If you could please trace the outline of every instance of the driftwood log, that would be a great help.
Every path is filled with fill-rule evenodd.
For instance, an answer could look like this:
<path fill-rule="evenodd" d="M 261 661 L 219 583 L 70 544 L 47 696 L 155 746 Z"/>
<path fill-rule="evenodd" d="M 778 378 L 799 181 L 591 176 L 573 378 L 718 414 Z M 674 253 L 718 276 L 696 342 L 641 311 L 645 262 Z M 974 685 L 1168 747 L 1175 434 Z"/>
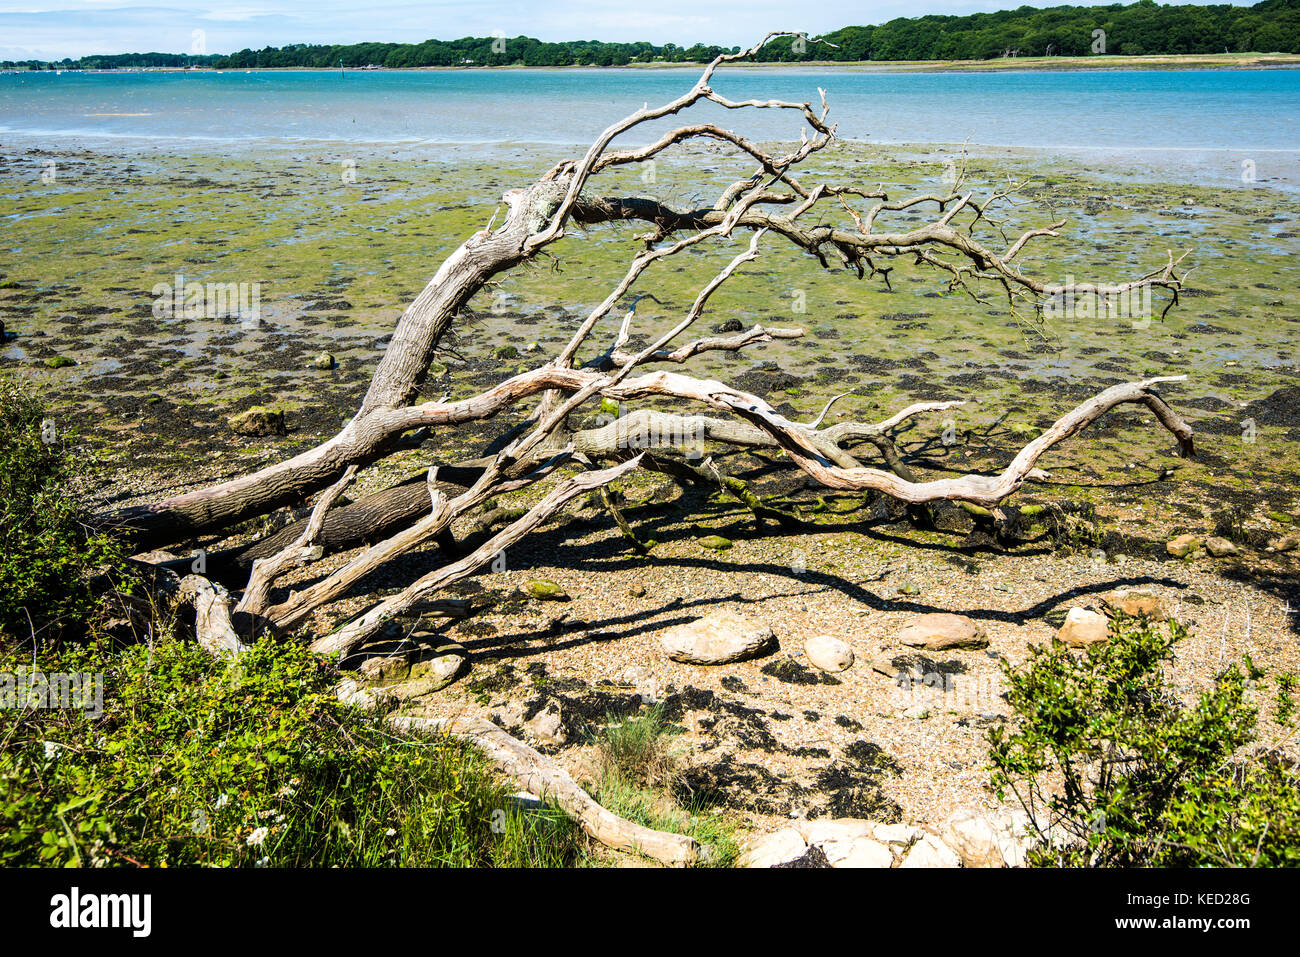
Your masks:
<path fill-rule="evenodd" d="M 447 257 L 400 319 L 355 414 L 339 432 L 313 448 L 238 478 L 96 517 L 96 523 L 130 538 L 143 551 L 201 538 L 218 544 L 244 522 L 287 508 L 312 507 L 309 516 L 263 540 L 213 551 L 213 574 L 233 591 L 186 578 L 206 645 L 229 654 L 257 629 L 287 636 L 345 595 L 366 576 L 412 550 L 438 543 L 440 565 L 314 640 L 320 654 L 349 656 L 394 617 L 440 608 L 441 592 L 485 566 L 584 492 L 601 491 L 636 468 L 658 469 L 679 479 L 717 482 L 760 514 L 775 514 L 719 469 L 712 453 L 737 447 L 781 450 L 791 465 L 827 488 L 877 492 L 913 507 L 949 500 L 973 509 L 992 509 L 1042 474 L 1037 464 L 1048 451 L 1123 403 L 1143 404 L 1175 438 L 1183 455 L 1194 453 L 1192 430 L 1156 391 L 1179 376 L 1116 385 L 1076 407 L 1019 451 L 1000 473 L 926 478 L 896 448 L 893 431 L 913 417 L 944 411 L 960 401 L 918 403 L 881 422 L 822 423 L 831 403 L 810 423 L 791 422 L 762 398 L 716 380 L 669 371 L 690 359 L 802 337 L 802 329 L 753 327 L 733 335 L 686 338 L 717 290 L 759 257 L 766 242 L 790 244 L 825 268 L 846 268 L 865 281 L 887 282 L 895 260 L 935 271 L 949 287 L 983 301 L 986 289 L 1002 295 L 1013 313 L 1040 315 L 1061 289 L 1020 268 L 1017 259 L 1031 243 L 1060 236 L 1061 220 L 1009 235 L 998 211 L 1013 200 L 1014 186 L 978 196 L 961 168 L 951 186 L 937 193 L 892 198 L 882 191 L 805 175 L 799 167 L 835 137 L 824 92 L 819 103 L 727 99 L 710 85 L 717 70 L 755 55 L 776 33 L 746 51 L 718 56 L 682 96 L 656 107 L 647 105 L 607 127 L 581 157 L 556 164 L 532 184 L 506 192 L 504 220 L 472 235 Z M 640 247 L 603 301 L 579 322 L 567 343 L 547 360 L 466 399 L 417 401 L 435 352 L 469 302 L 504 273 L 536 261 L 573 227 L 639 228 Z M 753 173 L 726 186 L 711 204 L 681 209 L 657 197 L 604 195 L 602 174 L 646 162 L 683 144 L 710 141 L 754 164 Z M 700 284 L 695 300 L 643 349 L 630 346 L 646 293 L 638 293 L 660 263 L 697 248 L 735 252 L 728 263 Z M 803 122 L 801 140 L 784 151 L 764 147 L 715 123 L 687 123 L 642 146 L 614 148 L 615 140 L 706 102 L 741 116 L 752 110 L 784 111 Z M 431 458 L 428 472 L 336 508 L 344 490 L 384 457 L 415 447 Z M 495 416 L 511 416 L 511 428 L 470 463 L 439 456 L 439 437 Z M 1177 303 L 1181 259 L 1170 252 L 1158 266 L 1132 279 L 1087 285 L 1100 297 L 1156 288 Z M 479 515 L 497 495 L 533 488 L 533 508 L 481 522 L 477 538 L 455 542 L 452 523 Z M 560 779 L 492 732 L 466 731 L 492 753 L 515 754 L 516 773 Z M 629 413 L 590 429 L 572 430 L 569 416 L 604 399 L 631 406 Z M 607 832 L 601 812 L 573 796 L 571 805 L 596 837 Z M 616 331 L 603 347 L 592 346 L 596 329 L 623 310 Z M 326 573 L 314 568 L 327 554 L 355 550 L 355 555 Z M 890 216 L 905 211 L 933 218 L 891 227 Z M 315 580 L 291 592 L 284 583 L 305 573 Z M 621 824 L 609 839 L 624 841 Z"/>

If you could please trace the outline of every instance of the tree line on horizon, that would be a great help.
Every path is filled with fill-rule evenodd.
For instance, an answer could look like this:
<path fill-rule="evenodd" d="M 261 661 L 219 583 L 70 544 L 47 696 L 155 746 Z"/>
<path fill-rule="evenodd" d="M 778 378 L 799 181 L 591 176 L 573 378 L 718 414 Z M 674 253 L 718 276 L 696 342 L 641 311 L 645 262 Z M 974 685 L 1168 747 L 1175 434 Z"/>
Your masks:
<path fill-rule="evenodd" d="M 952 60 L 983 60 L 1016 56 L 1159 55 L 1230 53 L 1300 53 L 1300 0 L 1267 0 L 1248 7 L 1223 4 L 1169 6 L 1143 0 L 1129 5 L 1031 7 L 962 16 L 938 15 L 896 19 L 878 26 L 849 26 L 825 35 L 826 43 L 781 37 L 761 49 L 755 59 L 764 62 Z M 300 67 L 322 68 L 379 66 L 390 68 L 475 66 L 613 66 L 657 62 L 702 62 L 739 47 L 586 41 L 548 42 L 522 37 L 469 37 L 447 41 L 432 39 L 417 44 L 372 42 L 343 45 L 294 44 L 278 48 L 245 49 L 231 55 L 137 54 L 90 56 L 60 61 L 3 61 L 4 68 L 75 69 L 206 66 L 221 69 Z"/>

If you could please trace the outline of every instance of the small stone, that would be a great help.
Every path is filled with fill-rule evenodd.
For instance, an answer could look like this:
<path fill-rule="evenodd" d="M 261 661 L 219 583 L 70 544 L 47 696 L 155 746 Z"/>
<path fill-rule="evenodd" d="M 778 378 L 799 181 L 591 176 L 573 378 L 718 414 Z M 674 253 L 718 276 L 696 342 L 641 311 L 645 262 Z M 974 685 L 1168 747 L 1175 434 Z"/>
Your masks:
<path fill-rule="evenodd" d="M 644 597 L 646 594 L 646 588 L 642 585 L 638 584 L 632 586 L 629 590 L 629 596 L 637 598 Z"/>
<path fill-rule="evenodd" d="M 466 650 L 460 644 L 431 635 L 430 640 L 436 643 L 431 656 L 423 657 L 422 652 L 414 651 L 401 654 L 367 658 L 358 668 L 358 675 L 365 689 L 399 699 L 410 699 L 433 693 L 451 684 L 463 673 L 468 657 Z"/>
<path fill-rule="evenodd" d="M 447 642 L 438 648 L 436 656 L 413 663 L 410 670 L 411 679 L 428 681 L 432 686 L 429 690 L 437 690 L 449 684 L 459 676 L 467 660 L 467 654 L 462 646 L 451 642 Z"/>
<path fill-rule="evenodd" d="M 153 564 L 161 564 L 167 562 L 178 560 L 179 556 L 163 549 L 157 549 L 142 553 L 131 556 L 132 560 Z"/>
<path fill-rule="evenodd" d="M 908 845 L 924 836 L 924 832 L 919 828 L 912 825 L 874 823 L 873 828 L 873 834 L 876 840 L 883 843 Z"/>
<path fill-rule="evenodd" d="M 929 711 L 926 705 L 922 704 L 917 704 L 908 708 L 902 712 L 902 717 L 912 720 L 923 720 L 929 717 Z"/>
<path fill-rule="evenodd" d="M 949 613 L 927 613 L 914 618 L 895 636 L 900 643 L 913 647 L 920 647 L 929 650 L 974 649 L 986 647 L 989 642 L 982 629 L 967 617 Z"/>
<path fill-rule="evenodd" d="M 506 345 L 497 348 L 494 352 L 494 356 L 499 359 L 515 359 L 519 357 L 519 351 L 514 345 Z"/>
<path fill-rule="evenodd" d="M 1182 558 L 1188 555 L 1201 546 L 1203 540 L 1190 533 L 1185 533 L 1174 538 L 1166 543 L 1166 550 L 1169 555 L 1176 558 Z"/>
<path fill-rule="evenodd" d="M 548 703 L 542 710 L 526 721 L 524 726 L 534 738 L 545 744 L 562 745 L 567 742 L 568 736 L 560 709 L 553 703 Z"/>
<path fill-rule="evenodd" d="M 860 838 L 870 838 L 874 836 L 876 825 L 868 820 L 849 818 L 817 819 L 801 822 L 795 826 L 808 844 L 819 844 L 837 842 L 848 844 Z"/>
<path fill-rule="evenodd" d="M 778 643 L 772 629 L 763 623 L 753 621 L 734 611 L 723 609 L 709 614 L 702 618 L 667 629 L 659 638 L 660 643 L 671 659 L 684 663 L 710 665 L 736 662 L 763 654 L 775 648 Z"/>
<path fill-rule="evenodd" d="M 697 541 L 700 545 L 711 550 L 720 551 L 724 551 L 732 548 L 733 543 L 728 539 L 719 535 L 710 535 L 699 538 Z"/>
<path fill-rule="evenodd" d="M 909 850 L 899 868 L 956 868 L 962 865 L 961 858 L 949 847 L 933 835 L 926 835 Z"/>
<path fill-rule="evenodd" d="M 801 858 L 808 851 L 808 845 L 795 827 L 788 827 L 752 840 L 739 862 L 740 866 L 750 868 L 769 868 Z"/>
<path fill-rule="evenodd" d="M 283 435 L 287 432 L 283 411 L 263 406 L 254 406 L 246 411 L 227 418 L 227 425 L 234 432 L 241 435 L 252 436 Z"/>
<path fill-rule="evenodd" d="M 1107 640 L 1109 633 L 1109 621 L 1105 615 L 1090 609 L 1078 607 L 1070 609 L 1056 636 L 1057 640 L 1071 647 L 1083 647 Z"/>
<path fill-rule="evenodd" d="M 404 679 L 409 675 L 411 664 L 411 654 L 383 657 L 374 657 L 366 659 L 358 668 L 358 674 L 367 681 L 381 684 Z"/>
<path fill-rule="evenodd" d="M 875 655 L 870 660 L 872 670 L 892 678 L 897 678 L 902 674 L 911 675 L 911 669 L 904 667 L 899 667 L 894 665 L 889 655 Z"/>
<path fill-rule="evenodd" d="M 1113 610 L 1133 617 L 1144 616 L 1155 619 L 1163 619 L 1169 617 L 1164 600 L 1153 592 L 1144 588 L 1124 588 L 1115 590 L 1104 598 L 1106 605 Z"/>
<path fill-rule="evenodd" d="M 320 370 L 330 370 L 335 368 L 336 362 L 335 357 L 331 354 L 327 352 L 322 352 L 315 356 L 308 365 L 313 368 Z"/>
<path fill-rule="evenodd" d="M 368 689 L 353 678 L 344 678 L 335 688 L 336 697 L 343 705 L 368 710 L 374 707 L 378 701 L 374 692 Z"/>
<path fill-rule="evenodd" d="M 525 588 L 528 594 L 539 601 L 569 601 L 570 597 L 558 583 L 545 579 L 535 579 L 527 582 Z"/>
<path fill-rule="evenodd" d="M 1215 536 L 1207 539 L 1205 543 L 1205 550 L 1213 557 L 1218 558 L 1235 556 L 1240 553 L 1238 546 L 1226 538 Z"/>
<path fill-rule="evenodd" d="M 1300 549 L 1300 535 L 1294 534 L 1290 534 L 1274 540 L 1268 546 L 1269 550 L 1278 553 L 1284 553 Z"/>
<path fill-rule="evenodd" d="M 44 361 L 44 365 L 48 368 L 53 369 L 57 369 L 70 366 L 75 366 L 77 363 L 69 357 L 60 355 L 47 358 Z"/>
<path fill-rule="evenodd" d="M 520 791 L 507 796 L 506 801 L 514 810 L 525 813 L 547 812 L 551 808 L 550 804 L 538 796 L 526 791 Z"/>
<path fill-rule="evenodd" d="M 827 635 L 819 635 L 805 641 L 805 652 L 810 663 L 821 670 L 833 673 L 845 671 L 853 665 L 855 659 L 854 652 L 848 644 L 837 638 Z"/>

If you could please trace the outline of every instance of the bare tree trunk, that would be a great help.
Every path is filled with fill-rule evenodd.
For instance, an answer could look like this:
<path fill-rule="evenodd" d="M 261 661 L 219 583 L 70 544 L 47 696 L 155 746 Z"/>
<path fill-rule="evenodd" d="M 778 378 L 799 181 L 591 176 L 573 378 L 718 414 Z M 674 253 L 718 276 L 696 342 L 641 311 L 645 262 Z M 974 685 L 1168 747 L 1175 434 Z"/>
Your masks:
<path fill-rule="evenodd" d="M 231 584 L 248 575 L 238 609 L 249 618 L 278 629 L 291 629 L 392 558 L 435 540 L 448 547 L 444 565 L 317 643 L 321 651 L 351 650 L 394 614 L 404 614 L 491 559 L 487 547 L 518 539 L 583 490 L 599 488 L 644 460 L 635 451 L 655 449 L 654 468 L 714 480 L 761 514 L 742 482 L 674 456 L 720 447 L 779 448 L 793 465 L 829 488 L 878 491 L 912 506 L 950 499 L 980 507 L 994 507 L 1036 476 L 1040 456 L 1120 403 L 1141 402 L 1176 436 L 1184 455 L 1193 451 L 1191 430 L 1153 389 L 1171 377 L 1113 387 L 1075 409 L 1021 451 L 1001 474 L 925 479 L 903 460 L 891 434 L 908 417 L 949 408 L 953 402 L 915 404 L 885 422 L 821 424 L 831 404 L 810 424 L 788 421 L 761 399 L 720 382 L 647 367 L 678 364 L 713 351 L 734 351 L 801 336 L 802 330 L 755 327 L 734 336 L 675 341 L 699 319 L 714 292 L 757 256 L 766 237 L 793 244 L 830 269 L 833 260 L 864 278 L 889 275 L 877 261 L 901 257 L 942 273 L 950 287 L 979 298 L 982 285 L 1001 290 L 1012 310 L 1039 310 L 1061 290 L 1023 271 L 1013 261 L 1033 241 L 1057 236 L 1061 221 L 1033 228 L 1010 240 L 992 221 L 994 209 L 1014 194 L 1002 188 L 981 199 L 966 187 L 964 169 L 948 191 L 892 200 L 882 192 L 849 185 L 804 184 L 795 169 L 834 139 L 826 104 L 728 100 L 709 86 L 717 68 L 755 54 L 772 36 L 745 52 L 717 57 L 688 92 L 660 107 L 640 109 L 602 131 L 581 159 L 559 163 L 528 188 L 507 191 L 504 223 L 475 233 L 450 255 L 401 318 L 355 416 L 337 435 L 308 451 L 249 475 L 99 518 L 101 524 L 126 529 L 142 549 L 221 531 L 333 487 L 318 500 L 311 519 L 254 544 L 214 553 L 215 567 Z M 419 402 L 419 390 L 439 342 L 469 300 L 495 277 L 534 258 L 574 223 L 648 223 L 650 231 L 622 277 L 552 360 L 465 400 Z M 680 210 L 650 197 L 599 196 L 592 185 L 605 172 L 652 159 L 680 143 L 714 140 L 757 163 L 753 175 L 726 186 L 711 206 Z M 339 485 L 399 448 L 460 425 L 518 411 L 526 402 L 532 409 L 504 440 L 461 468 L 442 462 L 429 475 L 331 510 Z M 748 248 L 705 283 L 679 322 L 643 350 L 628 349 L 639 301 L 653 296 L 633 292 L 655 264 L 700 245 L 732 243 L 737 233 L 749 234 Z M 807 124 L 800 143 L 784 154 L 767 150 L 734 132 L 706 122 L 680 126 L 643 147 L 614 149 L 613 140 L 649 122 L 678 114 L 705 100 L 736 113 L 757 109 L 791 111 Z M 451 524 L 497 495 L 550 481 L 557 472 L 577 466 L 590 470 L 553 486 L 534 509 L 465 555 L 450 547 Z M 644 408 L 593 429 L 571 431 L 568 417 L 585 403 L 605 398 L 620 402 L 669 401 L 673 411 Z M 343 566 L 288 597 L 277 594 L 278 580 L 324 555 L 364 543 L 368 546 Z M 1102 296 L 1148 287 L 1162 288 L 1177 301 L 1179 261 L 1170 253 L 1164 265 L 1127 282 L 1089 286 Z M 583 362 L 579 357 L 599 323 L 630 298 L 617 334 L 609 346 Z M 934 220 L 894 231 L 876 225 L 893 213 L 934 207 Z M 883 470 L 859 462 L 860 448 L 881 458 Z"/>

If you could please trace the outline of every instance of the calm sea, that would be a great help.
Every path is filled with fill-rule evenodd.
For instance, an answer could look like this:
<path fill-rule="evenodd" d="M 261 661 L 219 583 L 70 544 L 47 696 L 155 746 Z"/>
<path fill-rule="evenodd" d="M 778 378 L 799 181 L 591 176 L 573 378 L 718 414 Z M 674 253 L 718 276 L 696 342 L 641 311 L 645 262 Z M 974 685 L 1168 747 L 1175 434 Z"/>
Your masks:
<path fill-rule="evenodd" d="M 391 71 L 78 74 L 13 74 L 0 76 L 0 145 L 11 147 L 141 148 L 234 149 L 305 143 L 386 144 L 585 144 L 609 123 L 645 103 L 662 103 L 687 90 L 699 73 L 694 69 L 632 70 Z M 1223 175 L 1247 157 L 1278 170 L 1300 164 L 1300 70 L 1220 70 L 1091 72 L 909 73 L 785 68 L 723 72 L 713 86 L 734 99 L 817 100 L 819 86 L 827 91 L 841 137 L 877 143 L 951 144 L 1077 152 L 1140 162 L 1157 155 L 1194 173 L 1199 166 Z M 700 114 L 740 128 L 757 140 L 786 140 L 798 137 L 798 117 L 777 110 L 752 111 L 744 120 L 711 105 Z"/>

